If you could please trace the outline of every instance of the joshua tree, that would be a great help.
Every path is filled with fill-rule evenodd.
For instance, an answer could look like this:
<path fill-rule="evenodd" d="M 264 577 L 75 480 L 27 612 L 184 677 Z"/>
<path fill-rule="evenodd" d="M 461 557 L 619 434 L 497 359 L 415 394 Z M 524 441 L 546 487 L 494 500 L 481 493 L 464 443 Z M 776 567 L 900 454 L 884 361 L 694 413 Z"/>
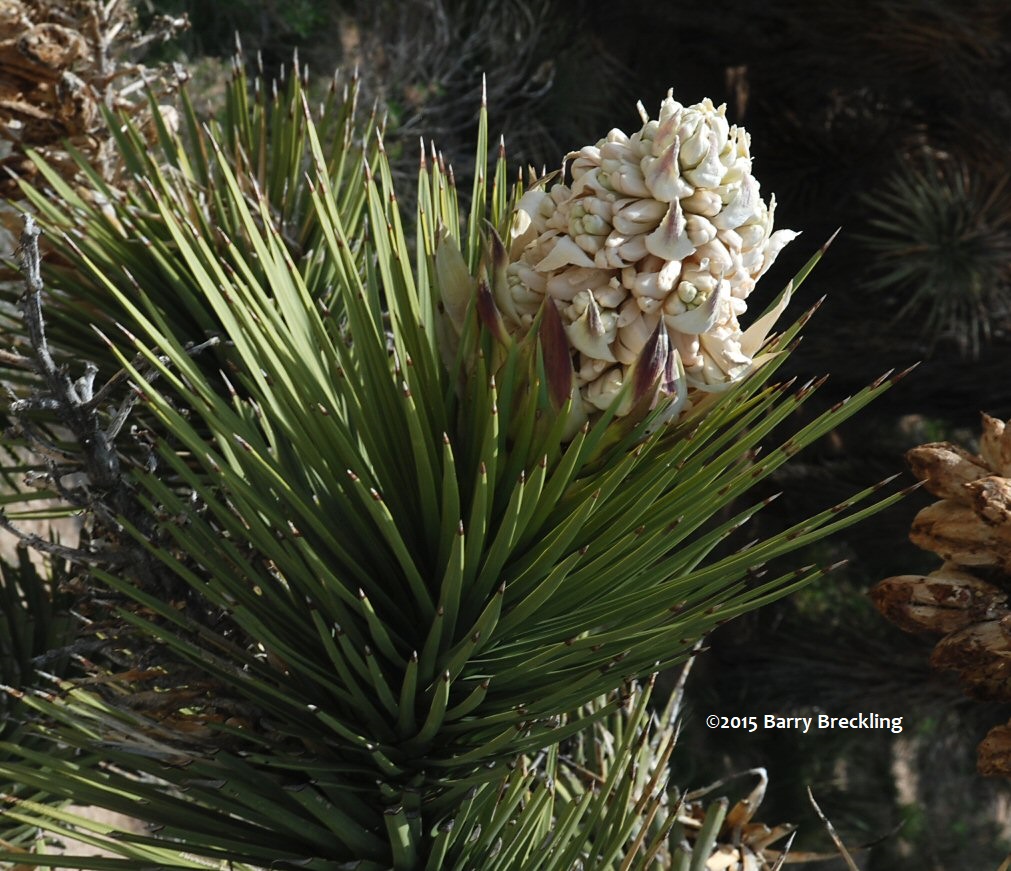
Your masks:
<path fill-rule="evenodd" d="M 773 211 L 752 175 L 748 136 L 708 100 L 685 107 L 669 96 L 631 137 L 617 131 L 575 155 L 569 176 L 509 189 L 504 150 L 490 167 L 484 110 L 468 211 L 461 213 L 452 172 L 440 154 L 423 149 L 412 222 L 400 210 L 379 127 L 355 120 L 355 83 L 335 80 L 323 107 L 310 107 L 299 69 L 275 87 L 247 82 L 238 63 L 221 120 L 204 127 L 183 93 L 177 131 L 151 101 L 152 141 L 126 117 L 107 115 L 128 184 L 112 186 L 80 161 L 91 189 L 84 197 L 39 154 L 32 157 L 53 195 L 25 187 L 33 209 L 20 240 L 24 277 L 10 366 L 12 437 L 38 460 L 11 470 L 37 486 L 10 497 L 0 522 L 11 531 L 38 498 L 57 499 L 86 518 L 78 547 L 22 536 L 26 542 L 75 566 L 66 585 L 86 648 L 65 647 L 80 674 L 59 678 L 43 668 L 11 694 L 34 741 L 3 744 L 11 821 L 86 838 L 123 858 L 78 860 L 82 868 L 442 868 L 701 867 L 717 842 L 772 865 L 778 859 L 749 821 L 759 798 L 730 813 L 717 801 L 697 832 L 697 814 L 669 789 L 670 719 L 650 727 L 644 680 L 685 660 L 710 629 L 797 589 L 823 573 L 817 565 L 766 574 L 768 564 L 897 500 L 874 486 L 750 546 L 734 537 L 769 500 L 747 501 L 748 490 L 895 381 L 887 376 L 786 436 L 779 431 L 818 387 L 774 380 L 807 315 L 773 336 L 771 330 L 820 252 L 766 311 L 743 329 L 749 292 L 792 233 L 772 230 Z M 118 835 L 68 815 L 57 803 L 65 799 L 125 811 L 157 828 L 144 835 Z M 43 273 L 37 241 L 41 226 L 59 259 Z M 65 866 L 66 859 L 7 852 L 8 861 Z"/>

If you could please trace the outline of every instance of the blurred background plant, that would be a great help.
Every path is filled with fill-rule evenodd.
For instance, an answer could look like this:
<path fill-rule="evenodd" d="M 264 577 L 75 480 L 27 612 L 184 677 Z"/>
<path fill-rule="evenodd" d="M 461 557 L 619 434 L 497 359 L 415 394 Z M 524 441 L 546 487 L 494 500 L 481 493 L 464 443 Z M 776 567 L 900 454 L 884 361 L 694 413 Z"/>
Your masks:
<path fill-rule="evenodd" d="M 926 340 L 951 340 L 964 356 L 978 357 L 983 347 L 1011 314 L 1011 201 L 1008 197 L 1006 167 L 986 167 L 986 173 L 950 158 L 941 162 L 931 156 L 903 163 L 874 195 L 864 195 L 869 214 L 868 229 L 859 239 L 872 255 L 872 277 L 863 285 L 887 305 L 890 298 L 903 300 L 891 324 L 906 318 L 920 322 Z"/>
<path fill-rule="evenodd" d="M 486 73 L 493 134 L 508 130 L 510 161 L 516 165 L 551 166 L 575 142 L 594 141 L 614 120 L 613 107 L 633 105 L 638 96 L 625 68 L 611 52 L 605 34 L 585 25 L 594 14 L 593 1 L 531 3 L 523 0 L 486 3 L 473 0 L 341 0 L 335 3 L 318 0 L 284 3 L 235 0 L 211 4 L 182 0 L 141 0 L 142 21 L 161 15 L 187 15 L 193 24 L 188 34 L 165 49 L 164 57 L 230 56 L 237 32 L 246 51 L 259 54 L 265 69 L 271 74 L 290 61 L 293 49 L 315 70 L 358 69 L 365 106 L 377 103 L 388 118 L 395 176 L 408 181 L 416 171 L 419 137 L 452 155 L 454 170 L 462 178 L 471 178 L 477 110 L 469 96 Z"/>
<path fill-rule="evenodd" d="M 906 456 L 913 471 L 930 493 L 940 499 L 918 512 L 909 534 L 914 544 L 941 557 L 944 564 L 927 574 L 906 574 L 883 579 L 870 590 L 874 604 L 883 615 L 905 631 L 941 636 L 929 661 L 935 669 L 954 671 L 970 696 L 988 702 L 1011 704 L 1011 684 L 1008 680 L 1006 661 L 1011 643 L 1011 612 L 1007 606 L 1011 585 L 1011 425 L 984 414 L 979 452 L 975 454 L 949 442 L 936 442 L 915 447 Z M 1001 724 L 993 727 L 979 745 L 977 767 L 983 775 L 1011 778 L 1011 725 Z"/>

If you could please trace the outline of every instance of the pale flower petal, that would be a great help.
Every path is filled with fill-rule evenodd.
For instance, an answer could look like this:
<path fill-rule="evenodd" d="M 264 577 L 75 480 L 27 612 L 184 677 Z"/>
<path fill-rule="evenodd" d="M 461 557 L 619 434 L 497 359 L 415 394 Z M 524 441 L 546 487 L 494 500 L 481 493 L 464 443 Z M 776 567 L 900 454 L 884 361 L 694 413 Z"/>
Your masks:
<path fill-rule="evenodd" d="M 652 254 L 665 260 L 683 260 L 694 252 L 694 247 L 687 234 L 686 222 L 680 202 L 675 200 L 670 206 L 666 215 L 658 228 L 647 236 L 645 240 L 645 248 Z"/>
<path fill-rule="evenodd" d="M 792 281 L 784 291 L 774 307 L 768 312 L 759 318 L 744 331 L 740 341 L 741 352 L 753 359 L 765 342 L 769 333 L 788 304 L 792 295 Z"/>
<path fill-rule="evenodd" d="M 621 393 L 624 386 L 625 374 L 620 366 L 608 370 L 594 381 L 585 391 L 585 398 L 593 406 L 600 411 L 606 411 Z M 620 417 L 628 414 L 632 406 L 632 399 L 629 390 L 616 409 L 616 415 Z"/>
<path fill-rule="evenodd" d="M 679 156 L 680 142 L 676 138 L 659 157 L 648 156 L 642 159 L 641 166 L 646 184 L 657 201 L 668 203 L 691 192 L 691 188 L 680 179 Z"/>
<path fill-rule="evenodd" d="M 764 274 L 772 265 L 779 253 L 785 246 L 799 235 L 798 231 L 784 230 L 775 231 L 770 237 L 764 251 L 764 255 L 761 268 L 756 278 Z"/>
<path fill-rule="evenodd" d="M 555 239 L 550 251 L 534 268 L 539 272 L 549 272 L 566 266 L 593 267 L 594 263 L 587 255 L 570 237 L 560 236 Z"/>
<path fill-rule="evenodd" d="M 731 199 L 720 213 L 711 220 L 718 229 L 734 229 L 747 223 L 755 214 L 759 194 L 758 185 L 750 176 L 745 176 L 740 186 L 735 192 Z"/>
<path fill-rule="evenodd" d="M 569 323 L 565 324 L 565 331 L 571 345 L 580 352 L 590 357 L 615 362 L 615 358 L 610 349 L 610 344 L 615 340 L 617 315 L 612 312 L 602 314 L 592 294 L 588 291 L 581 291 L 569 310 L 582 311 Z M 566 311 L 571 316 L 573 311 Z"/>

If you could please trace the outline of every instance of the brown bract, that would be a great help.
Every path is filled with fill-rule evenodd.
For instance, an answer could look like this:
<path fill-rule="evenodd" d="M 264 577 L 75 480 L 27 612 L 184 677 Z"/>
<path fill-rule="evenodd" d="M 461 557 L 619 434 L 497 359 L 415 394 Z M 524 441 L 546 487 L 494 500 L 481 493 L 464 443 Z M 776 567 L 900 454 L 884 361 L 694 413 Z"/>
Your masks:
<path fill-rule="evenodd" d="M 981 742 L 978 748 L 977 766 L 980 773 L 986 776 L 1007 776 L 1007 772 L 1011 770 L 1011 725 L 995 726 Z"/>
<path fill-rule="evenodd" d="M 1007 615 L 1000 620 L 990 620 L 972 624 L 942 638 L 935 648 L 931 657 L 931 664 L 938 669 L 956 671 L 967 691 L 972 695 L 983 700 L 1008 701 L 1008 686 L 1011 675 L 1011 635 L 1008 631 Z"/>
<path fill-rule="evenodd" d="M 905 631 L 943 634 L 930 659 L 934 668 L 955 671 L 970 696 L 985 700 L 1011 702 L 1011 610 L 1007 604 L 1011 586 L 1011 425 L 983 414 L 979 455 L 946 441 L 914 447 L 906 456 L 914 473 L 939 500 L 920 511 L 913 522 L 909 537 L 915 544 L 942 557 L 944 565 L 927 575 L 904 575 L 881 580 L 869 593 L 876 607 L 886 617 Z M 1011 724 L 996 726 L 979 746 L 978 770 L 985 775 L 1011 776 Z"/>
<path fill-rule="evenodd" d="M 980 621 L 994 619 L 1006 611 L 1008 595 L 999 588 L 947 563 L 940 569 L 928 575 L 906 575 L 889 578 L 876 585 L 871 592 L 872 600 L 879 611 L 902 629 L 912 632 L 951 633 Z"/>

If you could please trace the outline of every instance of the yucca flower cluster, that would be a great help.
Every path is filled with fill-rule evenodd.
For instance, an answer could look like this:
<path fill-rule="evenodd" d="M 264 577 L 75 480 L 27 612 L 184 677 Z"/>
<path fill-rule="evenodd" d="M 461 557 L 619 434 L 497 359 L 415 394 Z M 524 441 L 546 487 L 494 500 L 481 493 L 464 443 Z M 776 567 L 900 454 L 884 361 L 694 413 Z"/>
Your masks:
<path fill-rule="evenodd" d="M 693 391 L 719 391 L 747 375 L 778 311 L 742 332 L 739 321 L 757 281 L 796 232 L 773 229 L 775 197 L 767 205 L 751 172 L 750 137 L 744 129 L 727 123 L 724 106 L 716 107 L 709 98 L 685 108 L 668 93 L 655 120 L 639 105 L 643 128 L 629 136 L 616 128 L 596 144 L 571 153 L 571 183 L 531 189 L 521 198 L 513 223 L 508 288 L 497 300 L 510 329 L 521 335 L 530 329 L 546 296 L 555 302 L 574 354 L 576 417 L 609 408 L 647 347 L 665 354 L 665 377 L 660 378 L 655 399 L 666 393 L 676 397 L 667 413 L 672 416 L 682 409 Z M 627 414 L 634 400 L 627 392 L 617 414 Z"/>

